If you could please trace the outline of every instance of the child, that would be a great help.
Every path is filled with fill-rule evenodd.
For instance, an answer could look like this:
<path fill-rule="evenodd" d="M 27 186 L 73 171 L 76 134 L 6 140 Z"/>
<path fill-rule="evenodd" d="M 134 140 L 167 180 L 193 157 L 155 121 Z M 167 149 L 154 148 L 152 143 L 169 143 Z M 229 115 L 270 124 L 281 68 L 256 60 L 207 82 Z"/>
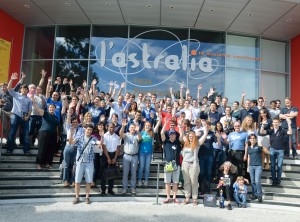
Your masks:
<path fill-rule="evenodd" d="M 241 208 L 241 207 L 246 208 L 247 204 L 247 186 L 243 183 L 248 180 L 245 180 L 242 176 L 238 176 L 236 181 L 233 185 L 234 191 L 234 195 L 233 193 L 234 198 L 237 203 L 238 207 Z"/>

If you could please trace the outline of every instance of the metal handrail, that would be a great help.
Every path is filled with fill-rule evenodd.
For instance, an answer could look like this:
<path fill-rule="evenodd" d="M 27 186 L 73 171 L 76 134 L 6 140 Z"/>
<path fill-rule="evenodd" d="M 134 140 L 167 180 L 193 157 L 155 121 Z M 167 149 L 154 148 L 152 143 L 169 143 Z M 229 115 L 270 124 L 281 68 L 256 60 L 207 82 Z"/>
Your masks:
<path fill-rule="evenodd" d="M 160 172 L 160 165 L 164 163 L 162 162 L 157 162 L 157 177 L 156 192 L 156 203 L 155 201 L 154 205 L 160 205 L 159 201 L 158 203 L 159 193 L 159 186 Z"/>
<path fill-rule="evenodd" d="M 2 154 L 3 140 L 3 127 L 4 119 L 4 115 L 2 107 L 0 107 L 1 119 L 1 128 L 0 143 L 0 163 L 1 161 Z"/>

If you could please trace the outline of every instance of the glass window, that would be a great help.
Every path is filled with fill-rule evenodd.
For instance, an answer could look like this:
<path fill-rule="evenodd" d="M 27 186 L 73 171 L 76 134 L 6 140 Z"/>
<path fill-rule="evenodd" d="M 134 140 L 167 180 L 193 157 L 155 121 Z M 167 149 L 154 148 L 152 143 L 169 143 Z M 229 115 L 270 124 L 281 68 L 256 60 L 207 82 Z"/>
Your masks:
<path fill-rule="evenodd" d="M 90 26 L 61 26 L 57 28 L 57 31 L 55 43 L 55 50 L 56 48 L 55 58 L 60 59 L 88 59 L 89 50 L 90 30 Z"/>
<path fill-rule="evenodd" d="M 229 56 L 226 56 L 226 67 L 244 68 L 247 69 L 259 69 L 260 67 L 260 61 L 261 59 L 259 54 L 259 50 L 258 39 L 253 37 L 240 36 L 232 35 L 227 35 L 227 37 L 226 42 L 227 40 L 226 49 L 226 54 Z"/>
<path fill-rule="evenodd" d="M 190 39 L 195 39 L 201 42 L 210 43 L 219 43 L 224 44 L 225 42 L 225 32 L 221 32 L 207 31 L 191 29 L 190 32 Z"/>
<path fill-rule="evenodd" d="M 261 42 L 261 54 L 263 59 L 262 60 L 262 70 L 274 72 L 279 72 L 284 73 L 287 71 L 286 68 L 286 58 L 287 52 L 286 54 L 287 43 L 283 42 L 274 41 L 262 39 Z"/>
<path fill-rule="evenodd" d="M 258 71 L 252 70 L 241 69 L 233 68 L 226 68 L 225 79 L 225 95 L 229 100 L 231 104 L 234 101 L 240 101 L 241 97 L 241 95 L 244 91 L 246 94 L 246 98 L 244 99 L 250 99 L 250 100 L 259 98 L 258 97 Z"/>
<path fill-rule="evenodd" d="M 53 57 L 54 38 L 55 32 L 55 27 L 27 27 L 25 33 L 24 48 L 23 59 L 52 59 Z"/>
<path fill-rule="evenodd" d="M 43 89 L 43 93 L 45 93 L 46 85 L 47 85 L 48 77 L 50 77 L 52 72 L 52 60 L 44 60 L 42 61 L 23 61 L 22 66 L 22 70 L 26 75 L 25 83 L 28 84 L 35 84 L 36 86 L 40 84 L 39 83 L 41 78 L 41 70 L 44 69 L 47 73 L 45 78 L 44 81 L 42 89 Z"/>
<path fill-rule="evenodd" d="M 288 75 L 283 74 L 279 73 L 275 73 L 262 71 L 261 73 L 260 86 L 260 95 L 264 97 L 267 97 L 268 103 L 269 106 L 269 102 L 273 100 L 279 99 L 282 101 L 284 101 L 287 90 L 286 86 L 287 86 L 286 80 Z"/>
<path fill-rule="evenodd" d="M 76 88 L 79 86 L 81 86 L 84 80 L 87 80 L 87 73 L 88 61 L 83 60 L 79 61 L 57 60 L 56 62 L 55 60 L 55 65 L 53 75 L 53 79 L 55 79 L 59 76 L 63 81 L 64 78 L 68 78 L 68 81 L 71 80 L 73 81 L 73 87 Z"/>

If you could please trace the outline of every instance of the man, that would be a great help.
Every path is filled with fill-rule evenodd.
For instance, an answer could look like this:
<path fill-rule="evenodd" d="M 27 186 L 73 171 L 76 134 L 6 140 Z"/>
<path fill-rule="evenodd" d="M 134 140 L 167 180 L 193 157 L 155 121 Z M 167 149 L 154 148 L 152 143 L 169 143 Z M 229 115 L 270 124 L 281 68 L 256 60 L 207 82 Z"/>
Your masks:
<path fill-rule="evenodd" d="M 221 115 L 218 111 L 217 113 L 217 104 L 213 102 L 212 101 L 210 105 L 210 109 L 206 114 L 203 109 L 203 107 L 200 113 L 200 119 L 202 119 L 209 120 L 213 128 L 211 129 L 214 130 L 214 126 L 215 126 L 218 121 L 219 123 L 220 117 L 221 119 Z"/>
<path fill-rule="evenodd" d="M 7 83 L 2 83 L 0 86 L 2 90 L 2 92 L 0 92 L 0 105 L 1 111 L 0 109 L 1 118 L 3 114 L 3 120 L 2 124 L 3 130 L 3 137 L 7 138 L 9 130 L 10 117 L 10 113 L 12 109 L 13 105 L 13 98 L 9 93 L 7 89 Z"/>
<path fill-rule="evenodd" d="M 153 125 L 154 125 L 154 121 L 156 118 L 156 110 L 152 107 L 151 106 L 151 102 L 148 98 L 148 100 L 146 100 L 146 105 L 145 109 L 142 110 L 142 117 L 146 120 L 144 121 L 148 121 Z"/>
<path fill-rule="evenodd" d="M 297 149 L 296 137 L 297 131 L 296 119 L 298 115 L 298 108 L 293 106 L 292 107 L 292 102 L 290 98 L 288 97 L 286 98 L 285 99 L 285 107 L 282 109 L 281 110 L 279 117 L 282 120 L 281 127 L 286 130 L 288 129 L 287 119 L 291 119 L 291 123 L 292 133 L 289 137 L 286 137 L 285 142 L 285 156 L 287 156 L 288 157 L 290 153 L 290 143 L 291 141 L 292 149 L 292 154 L 294 158 L 298 158 Z"/>
<path fill-rule="evenodd" d="M 240 129 L 240 121 L 239 123 L 238 121 L 234 123 L 234 132 L 231 132 L 228 136 L 228 138 L 224 140 L 226 142 L 225 143 L 229 144 L 229 150 L 230 148 L 229 156 L 230 162 L 237 166 L 238 173 L 239 177 L 243 175 L 244 157 L 245 153 L 245 148 L 247 140 L 248 135 L 246 132 L 242 132 Z"/>
<path fill-rule="evenodd" d="M 245 102 L 244 107 L 244 109 L 241 109 L 240 112 L 240 119 L 242 123 L 244 119 L 247 115 L 253 116 L 252 117 L 255 122 L 259 121 L 258 120 L 258 113 L 253 110 L 253 108 L 251 108 L 251 102 L 248 98 Z"/>
<path fill-rule="evenodd" d="M 42 116 L 36 111 L 34 107 L 32 107 L 32 112 L 30 116 L 29 125 L 29 133 L 30 141 L 33 146 L 35 138 L 35 136 L 33 135 L 37 135 L 38 132 L 41 127 L 42 123 Z M 30 84 L 29 87 L 29 91 L 28 96 L 29 98 L 33 97 L 35 101 L 37 107 L 44 110 L 46 107 L 46 101 L 44 96 L 42 95 L 41 94 L 41 87 L 37 87 L 33 84 Z"/>
<path fill-rule="evenodd" d="M 123 177 L 122 182 L 123 186 L 122 193 L 123 195 L 127 193 L 128 185 L 128 175 L 130 170 L 131 176 L 130 189 L 132 194 L 136 194 L 136 178 L 138 163 L 139 142 L 142 138 L 141 134 L 140 133 L 140 128 L 138 125 L 132 124 L 129 125 L 129 132 L 124 134 L 124 130 L 125 126 L 128 126 L 126 121 L 124 118 L 122 122 L 122 127 L 120 131 L 120 137 L 125 140 L 124 141 L 124 145 L 123 166 Z"/>
<path fill-rule="evenodd" d="M 281 110 L 277 108 L 276 104 L 276 100 L 272 100 L 270 103 L 270 106 L 269 111 L 272 121 L 275 117 L 278 118 L 279 118 L 280 111 Z"/>
<path fill-rule="evenodd" d="M 100 100 L 102 99 L 98 96 L 96 96 L 93 103 L 91 103 L 85 107 L 86 110 L 91 113 L 92 117 L 92 122 L 93 122 L 95 126 L 100 122 L 100 118 L 103 114 L 105 117 L 106 112 L 105 111 L 105 104 L 104 100 Z"/>
<path fill-rule="evenodd" d="M 227 106 L 228 102 L 228 98 L 224 97 L 223 96 L 221 103 L 222 104 L 218 107 L 218 111 L 221 115 L 221 117 L 224 117 L 226 115 L 225 110 Z"/>
<path fill-rule="evenodd" d="M 46 95 L 47 101 L 46 99 L 47 107 L 50 104 L 54 104 L 56 107 L 55 114 L 58 119 L 59 122 L 61 122 L 61 116 L 62 102 L 59 101 L 59 99 L 60 95 L 58 91 L 54 91 L 52 94 L 52 97 L 50 97 L 50 93 L 49 89 L 51 85 L 52 77 L 48 78 L 48 82 L 46 91 Z M 59 76 L 58 78 L 60 78 Z M 65 99 L 67 99 L 66 97 Z"/>
<path fill-rule="evenodd" d="M 31 114 L 32 108 L 32 101 L 27 96 L 28 90 L 28 86 L 26 85 L 21 85 L 20 89 L 22 93 L 19 93 L 15 92 L 12 88 L 12 82 L 17 79 L 18 79 L 18 75 L 17 73 L 13 73 L 7 87 L 7 89 L 12 97 L 13 97 L 13 105 L 11 119 L 11 126 L 9 135 L 8 140 L 8 144 L 7 153 L 12 153 L 14 148 L 14 139 L 18 128 L 21 124 L 23 131 L 23 148 L 24 154 L 30 154 L 29 138 L 28 137 L 29 129 L 29 125 L 28 121 Z"/>
<path fill-rule="evenodd" d="M 142 119 L 142 114 L 140 110 L 137 110 L 135 114 L 134 119 L 130 120 L 127 125 L 125 131 L 126 132 L 130 132 L 130 125 L 134 125 L 139 127 L 139 131 L 142 131 L 144 126 L 144 124 L 141 119 Z"/>
<path fill-rule="evenodd" d="M 176 161 L 177 169 L 172 172 L 164 172 L 164 176 L 165 188 L 167 197 L 165 201 L 163 202 L 166 204 L 172 202 L 177 204 L 181 203 L 176 199 L 178 185 L 179 181 L 180 172 L 179 161 L 179 155 L 181 151 L 181 143 L 183 140 L 183 131 L 182 126 L 179 127 L 180 131 L 180 135 L 179 138 L 176 138 L 176 131 L 174 130 L 169 130 L 168 135 L 168 137 L 165 136 L 165 131 L 168 121 L 166 121 L 161 131 L 161 135 L 162 141 L 164 145 L 163 146 L 166 161 L 169 162 L 174 160 Z M 171 202 L 170 196 L 171 186 L 171 182 L 173 182 L 173 199 Z"/>
<path fill-rule="evenodd" d="M 71 128 L 69 143 L 73 145 L 77 146 L 76 162 L 75 183 L 75 198 L 72 204 L 78 204 L 80 201 L 79 197 L 80 189 L 80 184 L 84 174 L 85 177 L 86 187 L 86 196 L 85 200 L 86 204 L 90 204 L 90 200 L 89 198 L 91 186 L 93 180 L 93 176 L 94 162 L 93 164 L 94 156 L 94 150 L 95 146 L 99 146 L 101 141 L 97 141 L 92 135 L 93 129 L 93 124 L 87 124 L 85 127 L 85 131 L 84 136 L 80 136 L 76 137 L 74 135 L 76 131 L 74 127 Z"/>
<path fill-rule="evenodd" d="M 281 179 L 282 170 L 282 166 L 284 154 L 284 140 L 286 136 L 287 135 L 291 135 L 292 133 L 291 121 L 290 117 L 285 119 L 286 124 L 287 122 L 288 130 L 284 129 L 280 127 L 280 120 L 276 117 L 275 117 L 272 122 L 273 126 L 273 129 L 264 130 L 263 126 L 259 129 L 262 134 L 266 134 L 266 133 L 270 135 L 270 150 L 271 170 L 272 182 L 272 186 L 275 186 L 280 185 Z M 276 170 L 277 167 L 277 172 Z"/>
<path fill-rule="evenodd" d="M 231 112 L 231 107 L 229 106 L 228 105 L 225 109 L 225 116 L 223 116 L 220 120 L 220 121 L 223 126 L 224 131 L 228 134 L 233 131 L 234 126 L 233 128 L 235 122 L 237 121 L 235 117 L 232 117 Z"/>
<path fill-rule="evenodd" d="M 112 114 L 116 113 L 118 116 L 118 123 L 121 124 L 122 122 L 123 116 L 125 115 L 124 111 L 125 105 L 123 105 L 123 96 L 118 96 L 118 98 L 117 102 L 114 102 L 106 101 L 109 106 L 111 107 L 110 114 L 108 121 L 110 122 L 112 117 Z"/>
<path fill-rule="evenodd" d="M 185 100 L 184 104 L 184 108 L 183 108 L 178 112 L 174 115 L 177 116 L 179 116 L 183 111 L 185 114 L 185 119 L 187 119 L 191 121 L 193 116 L 192 115 L 192 108 L 190 106 L 190 102 L 189 100 Z"/>
<path fill-rule="evenodd" d="M 103 168 L 106 168 L 110 166 L 108 165 L 115 165 L 117 161 L 118 156 L 121 143 L 120 138 L 116 133 L 115 135 L 115 127 L 114 123 L 109 123 L 108 126 L 108 131 L 104 134 L 104 138 L 102 147 L 104 155 L 102 155 L 102 158 Z M 106 178 L 101 177 L 101 195 L 105 197 L 106 185 Z M 114 183 L 114 179 L 110 179 L 109 181 L 108 179 L 108 193 L 112 195 L 114 195 L 115 194 L 113 190 Z"/>

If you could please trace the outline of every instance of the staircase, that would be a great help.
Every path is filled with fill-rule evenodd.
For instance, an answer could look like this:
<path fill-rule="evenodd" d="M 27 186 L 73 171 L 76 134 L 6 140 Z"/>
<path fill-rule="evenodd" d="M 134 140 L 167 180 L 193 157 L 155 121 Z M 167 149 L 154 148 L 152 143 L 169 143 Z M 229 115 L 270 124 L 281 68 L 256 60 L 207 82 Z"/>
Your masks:
<path fill-rule="evenodd" d="M 2 150 L 2 154 L 0 166 L 0 199 L 13 200 L 11 199 L 42 198 L 49 198 L 72 197 L 75 195 L 73 187 L 64 187 L 60 178 L 59 165 L 59 158 L 55 156 L 53 164 L 53 169 L 44 169 L 38 172 L 35 167 L 35 162 L 37 151 L 37 146 L 31 149 L 31 155 L 24 155 L 21 147 L 17 147 L 12 154 L 7 155 L 5 147 Z M 275 187 L 271 186 L 271 178 L 270 171 L 264 171 L 262 177 L 262 185 L 264 194 L 264 198 L 263 204 L 268 204 L 292 206 L 300 207 L 300 160 L 286 158 L 284 161 L 281 186 Z M 137 197 L 156 197 L 157 173 L 158 163 L 161 162 L 161 153 L 154 153 L 155 160 L 151 164 L 151 169 L 149 181 L 147 188 L 137 188 Z M 165 197 L 163 173 L 163 168 L 160 164 L 159 183 L 158 197 Z M 115 180 L 114 190 L 117 196 L 121 196 L 122 184 L 121 179 Z M 91 189 L 91 197 L 100 197 L 100 186 Z M 178 192 L 178 198 L 184 198 L 184 193 L 181 187 Z M 84 195 L 84 182 L 82 184 L 81 194 Z M 212 192 L 216 192 L 215 185 L 212 185 Z M 248 189 L 250 195 L 251 193 L 251 187 L 249 184 Z M 100 180 L 95 183 L 100 185 Z"/>

